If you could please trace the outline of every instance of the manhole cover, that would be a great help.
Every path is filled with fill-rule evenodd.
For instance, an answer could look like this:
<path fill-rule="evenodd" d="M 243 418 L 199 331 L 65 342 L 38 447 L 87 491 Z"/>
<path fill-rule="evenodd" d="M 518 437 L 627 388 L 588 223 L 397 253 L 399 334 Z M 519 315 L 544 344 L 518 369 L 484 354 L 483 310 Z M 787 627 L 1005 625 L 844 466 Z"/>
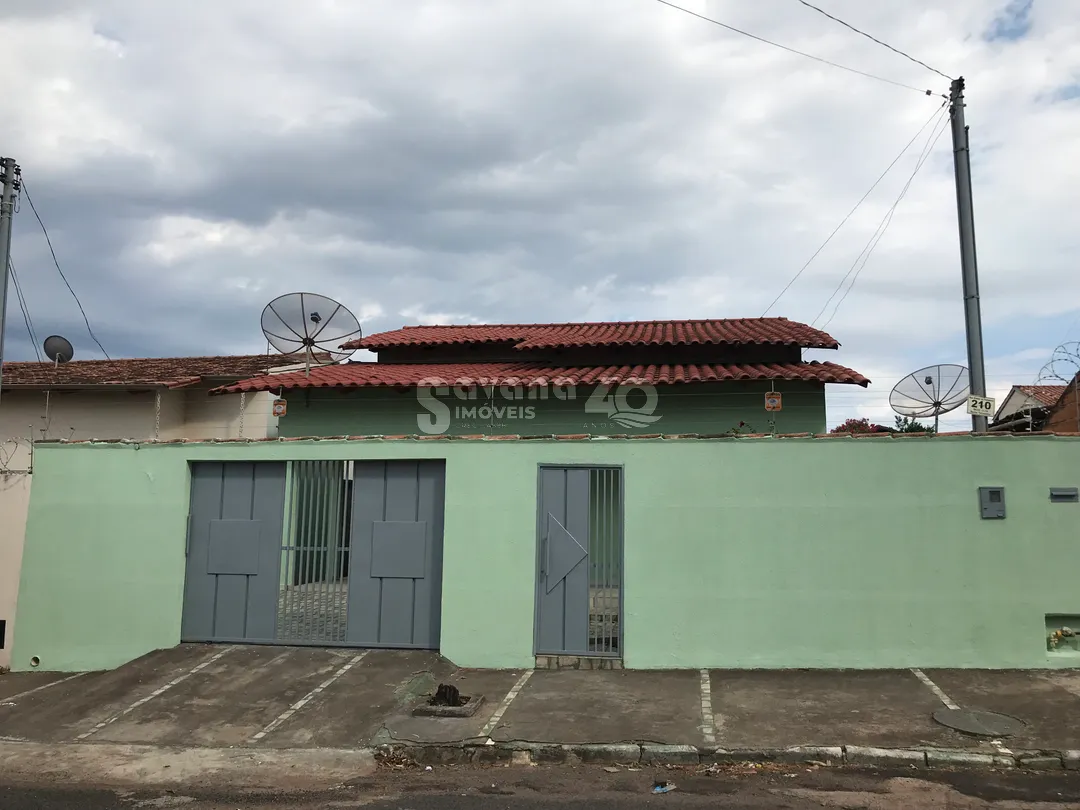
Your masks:
<path fill-rule="evenodd" d="M 1005 737 L 1013 735 L 1023 730 L 1026 724 L 1017 718 L 993 712 L 943 708 L 933 713 L 934 720 L 947 727 L 967 734 L 992 737 Z"/>

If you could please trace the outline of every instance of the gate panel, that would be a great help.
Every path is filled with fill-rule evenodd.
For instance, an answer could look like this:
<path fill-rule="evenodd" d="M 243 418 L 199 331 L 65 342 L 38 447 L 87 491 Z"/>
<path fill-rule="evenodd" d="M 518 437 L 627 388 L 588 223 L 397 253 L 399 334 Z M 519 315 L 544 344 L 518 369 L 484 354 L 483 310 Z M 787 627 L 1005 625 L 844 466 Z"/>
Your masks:
<path fill-rule="evenodd" d="M 316 644 L 345 644 L 346 638 L 348 587 L 346 562 L 349 551 L 349 521 L 348 494 L 350 490 L 352 462 L 321 459 L 317 461 L 295 461 L 290 463 L 288 523 L 280 551 L 282 574 L 278 598 L 276 638 L 285 643 Z"/>
<path fill-rule="evenodd" d="M 355 462 L 354 474 L 348 620 L 348 643 L 363 646 L 438 649 L 439 644 L 443 518 L 444 464 L 440 461 L 395 461 L 391 462 Z"/>
<path fill-rule="evenodd" d="M 621 470 L 613 468 L 544 468 L 540 470 L 538 513 L 538 562 L 536 653 L 596 656 L 617 656 L 621 654 L 622 512 Z"/>
<path fill-rule="evenodd" d="M 537 653 L 587 654 L 589 585 L 588 550 L 589 522 L 589 471 L 585 469 L 560 469 L 542 468 L 540 474 L 540 577 L 538 596 Z"/>
<path fill-rule="evenodd" d="M 278 463 L 197 463 L 192 465 L 191 503 L 189 517 L 187 570 L 181 632 L 184 641 L 273 641 L 278 575 L 278 549 L 281 535 L 285 495 L 285 465 Z"/>

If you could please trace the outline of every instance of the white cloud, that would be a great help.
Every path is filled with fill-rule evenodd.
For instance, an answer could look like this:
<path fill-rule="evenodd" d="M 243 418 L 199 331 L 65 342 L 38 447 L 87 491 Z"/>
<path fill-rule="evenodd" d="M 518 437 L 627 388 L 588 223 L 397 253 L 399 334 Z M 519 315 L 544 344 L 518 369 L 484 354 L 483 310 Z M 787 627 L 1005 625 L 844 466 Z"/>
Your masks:
<path fill-rule="evenodd" d="M 270 297 L 302 287 L 338 297 L 364 317 L 368 332 L 413 322 L 476 322 L 759 315 L 942 101 L 868 79 L 755 42 L 657 3 L 485 0 L 308 4 L 302 16 L 282 0 L 222 0 L 212 10 L 124 0 L 8 0 L 0 14 L 0 67 L 8 78 L 3 148 L 16 156 L 96 329 L 116 353 L 194 352 L 259 343 L 258 312 Z M 947 72 L 967 78 L 984 325 L 991 390 L 1032 378 L 1078 314 L 1080 235 L 1072 214 L 1080 205 L 1080 97 L 1080 23 L 1071 0 L 1039 0 L 1023 37 L 986 41 L 1006 2 L 913 0 L 899 5 L 831 0 L 829 10 Z M 952 160 L 946 131 L 828 328 L 844 346 L 828 356 L 873 378 L 871 390 L 836 387 L 829 421 L 860 413 L 888 422 L 887 389 L 905 373 L 935 362 L 965 362 Z M 942 93 L 948 82 L 789 0 L 744 3 L 686 0 L 687 7 L 776 41 L 879 76 Z M 812 321 L 845 276 L 912 171 L 920 140 L 770 313 Z M 39 234 L 24 210 L 17 219 L 15 255 L 38 327 L 81 335 L 81 320 L 55 277 Z M 9 351 L 27 353 L 27 341 L 9 333 Z"/>

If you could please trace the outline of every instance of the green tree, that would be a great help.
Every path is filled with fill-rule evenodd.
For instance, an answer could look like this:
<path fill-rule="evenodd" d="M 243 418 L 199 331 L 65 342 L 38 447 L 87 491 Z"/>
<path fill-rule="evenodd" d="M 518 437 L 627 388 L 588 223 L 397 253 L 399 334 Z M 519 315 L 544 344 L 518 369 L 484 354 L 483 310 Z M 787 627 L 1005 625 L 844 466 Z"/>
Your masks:
<path fill-rule="evenodd" d="M 895 427 L 894 432 L 901 433 L 921 433 L 934 434 L 935 430 L 933 426 L 927 425 L 917 421 L 912 417 L 906 417 L 898 415 L 895 418 Z"/>

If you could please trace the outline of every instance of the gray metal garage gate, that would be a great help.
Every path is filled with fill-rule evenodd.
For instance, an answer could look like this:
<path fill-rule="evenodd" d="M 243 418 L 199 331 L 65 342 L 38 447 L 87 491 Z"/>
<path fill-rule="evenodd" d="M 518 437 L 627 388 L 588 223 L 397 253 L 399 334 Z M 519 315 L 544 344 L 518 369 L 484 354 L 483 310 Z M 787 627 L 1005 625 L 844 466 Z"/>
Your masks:
<path fill-rule="evenodd" d="M 445 467 L 443 461 L 296 461 L 278 463 L 193 463 L 187 549 L 187 565 L 181 638 L 185 641 L 207 641 L 433 649 L 439 648 Z"/>

